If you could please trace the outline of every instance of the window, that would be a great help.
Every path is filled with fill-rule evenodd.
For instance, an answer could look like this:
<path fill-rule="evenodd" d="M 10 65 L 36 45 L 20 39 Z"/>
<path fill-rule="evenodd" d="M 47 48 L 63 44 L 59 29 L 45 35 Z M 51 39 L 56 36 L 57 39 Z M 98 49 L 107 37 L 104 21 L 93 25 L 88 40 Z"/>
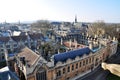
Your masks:
<path fill-rule="evenodd" d="M 14 44 L 14 47 L 17 47 L 17 44 Z"/>
<path fill-rule="evenodd" d="M 71 79 L 68 77 L 67 77 L 67 80 Z"/>
<path fill-rule="evenodd" d="M 63 68 L 63 75 L 66 71 L 65 68 Z"/>
<path fill-rule="evenodd" d="M 88 64 L 88 59 L 86 59 L 86 64 Z"/>
<path fill-rule="evenodd" d="M 4 44 L 0 44 L 0 47 L 4 47 Z"/>
<path fill-rule="evenodd" d="M 10 45 L 5 46 L 8 48 L 10 48 Z"/>
<path fill-rule="evenodd" d="M 3 61 L 5 58 L 3 54 L 2 59 Z"/>
<path fill-rule="evenodd" d="M 79 64 L 79 67 L 81 67 L 81 61 Z"/>
<path fill-rule="evenodd" d="M 57 75 L 58 76 L 56 77 L 61 76 L 61 72 L 62 71 L 58 70 Z"/>
<path fill-rule="evenodd" d="M 91 63 L 92 58 L 89 58 L 89 63 Z"/>
<path fill-rule="evenodd" d="M 3 50 L 5 49 L 1 49 L 1 52 L 5 51 Z"/>
<path fill-rule="evenodd" d="M 78 69 L 78 63 L 76 63 L 76 69 Z"/>
<path fill-rule="evenodd" d="M 67 70 L 69 71 L 66 72 L 70 72 L 70 67 L 69 65 Z"/>
<path fill-rule="evenodd" d="M 47 80 L 46 77 L 46 71 L 42 71 L 44 72 L 37 72 L 36 76 L 36 80 Z"/>
<path fill-rule="evenodd" d="M 94 60 L 94 56 L 92 59 L 92 63 Z"/>
<path fill-rule="evenodd" d="M 83 67 L 85 64 L 85 59 L 83 62 Z"/>
<path fill-rule="evenodd" d="M 74 70 L 74 65 L 72 65 L 72 70 Z"/>
<path fill-rule="evenodd" d="M 8 53 L 12 53 L 11 49 L 7 49 L 8 51 Z"/>

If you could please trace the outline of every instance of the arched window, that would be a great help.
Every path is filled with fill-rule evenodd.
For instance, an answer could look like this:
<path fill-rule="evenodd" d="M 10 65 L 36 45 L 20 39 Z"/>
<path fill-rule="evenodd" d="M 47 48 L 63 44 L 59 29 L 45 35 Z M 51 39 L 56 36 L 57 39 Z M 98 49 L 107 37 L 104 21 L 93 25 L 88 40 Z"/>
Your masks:
<path fill-rule="evenodd" d="M 74 70 L 74 65 L 72 65 L 72 70 Z"/>
<path fill-rule="evenodd" d="M 82 62 L 79 62 L 79 66 L 80 68 L 82 64 L 80 63 Z"/>
<path fill-rule="evenodd" d="M 76 69 L 78 69 L 78 63 L 76 63 Z"/>
<path fill-rule="evenodd" d="M 63 74 L 67 71 L 65 70 L 67 69 L 63 68 Z"/>
<path fill-rule="evenodd" d="M 67 71 L 68 72 L 70 72 L 70 66 L 68 66 Z"/>
<path fill-rule="evenodd" d="M 85 64 L 85 59 L 83 62 L 83 67 Z"/>
<path fill-rule="evenodd" d="M 86 64 L 88 64 L 88 59 L 86 59 Z"/>

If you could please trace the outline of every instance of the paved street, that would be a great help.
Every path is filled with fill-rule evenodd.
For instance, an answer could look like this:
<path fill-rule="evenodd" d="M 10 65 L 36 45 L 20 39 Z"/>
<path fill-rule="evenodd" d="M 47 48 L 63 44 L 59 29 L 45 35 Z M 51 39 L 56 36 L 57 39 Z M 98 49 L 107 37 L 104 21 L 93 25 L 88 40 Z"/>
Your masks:
<path fill-rule="evenodd" d="M 106 80 L 106 78 L 109 73 L 109 71 L 106 71 L 101 68 L 101 66 L 100 66 L 92 72 L 78 79 L 75 80 Z M 120 48 L 117 54 L 117 55 L 112 56 L 111 58 L 106 61 L 109 63 L 120 63 Z"/>

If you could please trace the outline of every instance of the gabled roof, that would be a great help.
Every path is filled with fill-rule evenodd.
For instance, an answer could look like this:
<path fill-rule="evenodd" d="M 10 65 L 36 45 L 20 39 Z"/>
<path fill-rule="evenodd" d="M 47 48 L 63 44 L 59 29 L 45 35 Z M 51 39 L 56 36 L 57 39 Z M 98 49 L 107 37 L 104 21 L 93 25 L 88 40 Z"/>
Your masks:
<path fill-rule="evenodd" d="M 71 51 L 58 54 L 55 54 L 54 57 L 54 64 L 55 64 L 59 61 L 64 62 L 68 59 L 75 59 L 76 56 L 81 56 L 85 54 L 88 54 L 92 51 L 87 47 L 85 48 L 84 48 L 76 50 Z"/>
<path fill-rule="evenodd" d="M 18 53 L 18 56 L 21 57 L 25 57 L 25 60 L 29 62 L 26 63 L 30 65 L 30 66 L 34 65 L 37 60 L 38 60 L 39 56 L 40 55 L 38 55 L 34 52 L 28 48 L 26 47 L 22 49 L 20 53 Z"/>

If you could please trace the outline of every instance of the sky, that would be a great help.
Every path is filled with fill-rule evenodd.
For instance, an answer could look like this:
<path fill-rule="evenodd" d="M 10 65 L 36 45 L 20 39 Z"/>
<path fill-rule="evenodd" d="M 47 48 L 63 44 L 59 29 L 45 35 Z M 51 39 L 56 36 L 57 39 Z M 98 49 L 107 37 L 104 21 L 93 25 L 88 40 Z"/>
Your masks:
<path fill-rule="evenodd" d="M 65 21 L 68 21 L 73 22 L 76 14 L 78 22 L 94 22 L 98 20 L 103 20 L 105 22 L 116 23 L 120 23 L 120 0 L 0 0 L 0 22 L 5 22 L 3 21 L 10 22 L 26 21 L 30 21 L 41 20 L 41 19 L 46 20 Z"/>

